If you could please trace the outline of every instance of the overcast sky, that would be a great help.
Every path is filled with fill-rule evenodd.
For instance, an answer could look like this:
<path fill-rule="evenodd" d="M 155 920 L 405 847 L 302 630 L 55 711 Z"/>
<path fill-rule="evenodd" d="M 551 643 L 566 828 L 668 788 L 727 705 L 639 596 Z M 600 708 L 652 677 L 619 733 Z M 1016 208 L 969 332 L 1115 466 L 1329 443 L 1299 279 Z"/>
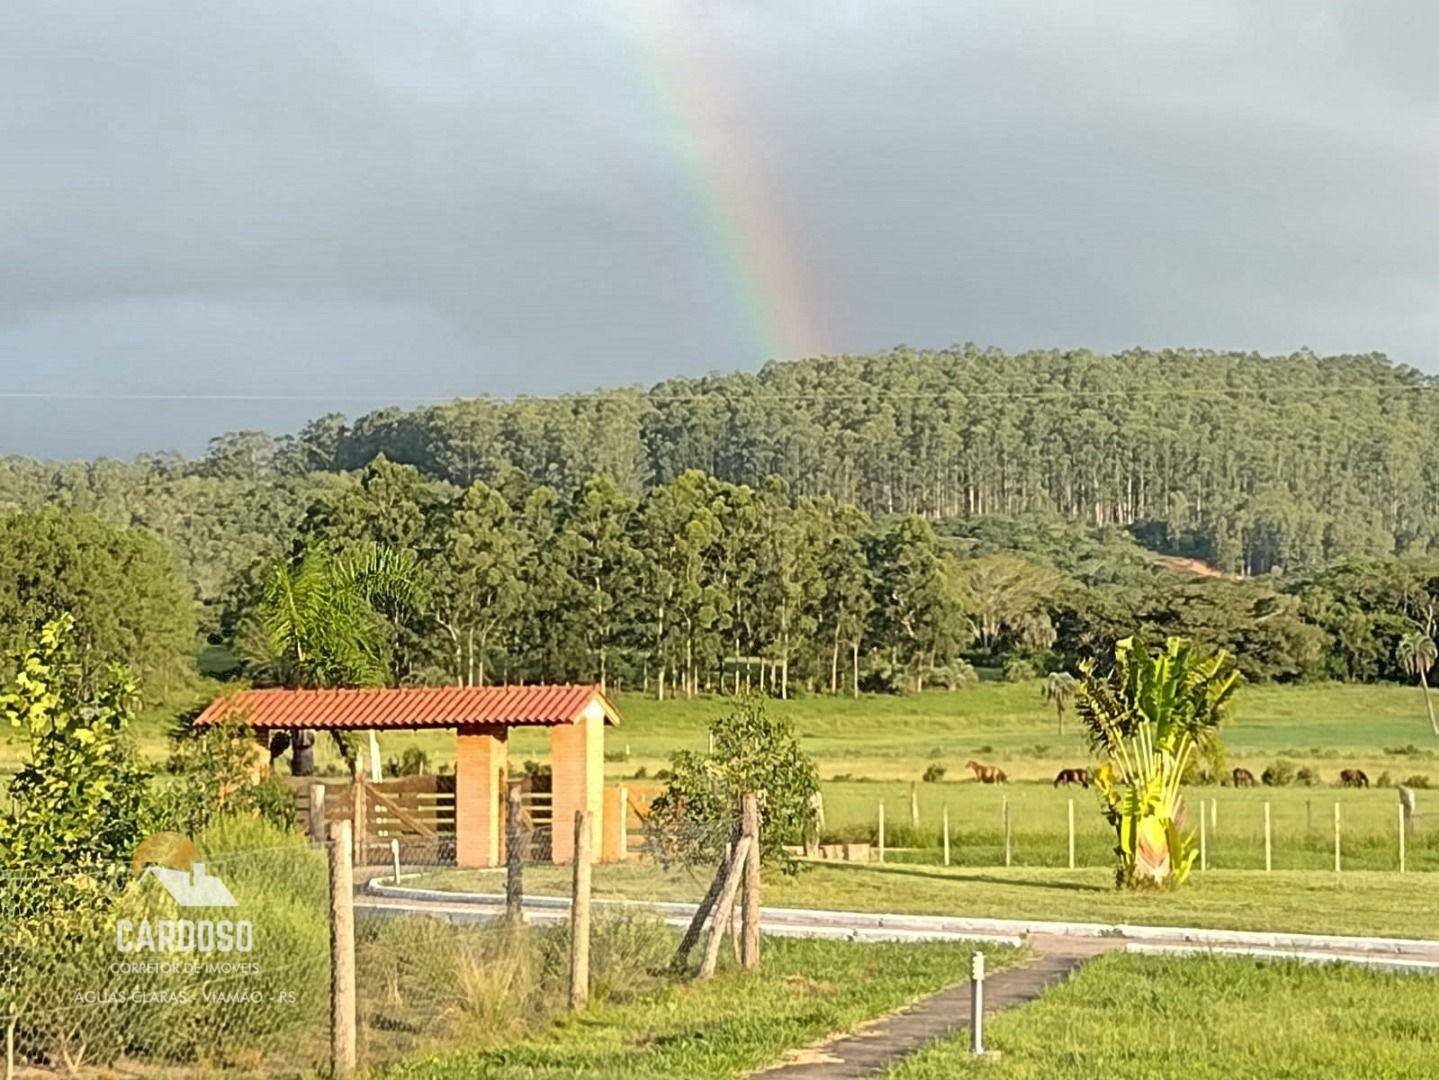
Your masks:
<path fill-rule="evenodd" d="M 59 456 L 200 448 L 218 430 L 252 425 L 285 432 L 332 406 L 354 415 L 391 401 L 476 394 L 551 393 L 758 366 L 771 357 L 970 341 L 1007 347 L 1188 345 L 1266 350 L 1374 351 L 1435 371 L 1439 326 L 1439 67 L 1439 7 L 1431 3 L 845 3 L 479 3 L 474 0 L 5 0 L 0 6 L 0 395 L 0 410 L 0 451 Z M 107 399 L 107 395 L 198 395 L 187 401 Z"/>

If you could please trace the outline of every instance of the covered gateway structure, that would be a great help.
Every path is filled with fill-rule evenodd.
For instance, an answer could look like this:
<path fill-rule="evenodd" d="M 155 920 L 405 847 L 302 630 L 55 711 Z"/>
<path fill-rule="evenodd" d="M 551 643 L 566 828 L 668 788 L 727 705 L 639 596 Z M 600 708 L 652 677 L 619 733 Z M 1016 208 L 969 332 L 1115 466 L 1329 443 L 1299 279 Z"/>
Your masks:
<path fill-rule="evenodd" d="M 214 701 L 195 721 L 199 727 L 235 720 L 256 730 L 374 731 L 455 728 L 457 733 L 455 811 L 456 864 L 467 867 L 495 866 L 501 862 L 503 804 L 508 771 L 508 729 L 518 726 L 550 727 L 553 810 L 552 857 L 557 864 L 573 859 L 575 813 L 590 810 L 596 837 L 602 835 L 604 726 L 620 722 L 618 712 L 597 685 L 511 686 L 301 690 L 267 689 L 242 691 Z"/>

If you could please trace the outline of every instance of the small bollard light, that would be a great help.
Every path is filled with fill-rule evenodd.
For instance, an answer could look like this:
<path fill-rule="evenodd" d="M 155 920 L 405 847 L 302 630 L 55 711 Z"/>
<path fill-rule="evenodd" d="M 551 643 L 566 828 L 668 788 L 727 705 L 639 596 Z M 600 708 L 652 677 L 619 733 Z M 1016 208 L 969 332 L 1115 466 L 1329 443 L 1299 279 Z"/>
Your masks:
<path fill-rule="evenodd" d="M 984 953 L 976 952 L 972 959 L 971 986 L 971 1052 L 975 1055 L 981 1055 L 985 1053 L 983 1045 L 983 985 L 985 974 Z"/>
<path fill-rule="evenodd" d="M 391 839 L 390 845 L 393 863 L 394 877 L 394 883 L 398 886 L 400 882 L 400 847 L 398 839 Z"/>

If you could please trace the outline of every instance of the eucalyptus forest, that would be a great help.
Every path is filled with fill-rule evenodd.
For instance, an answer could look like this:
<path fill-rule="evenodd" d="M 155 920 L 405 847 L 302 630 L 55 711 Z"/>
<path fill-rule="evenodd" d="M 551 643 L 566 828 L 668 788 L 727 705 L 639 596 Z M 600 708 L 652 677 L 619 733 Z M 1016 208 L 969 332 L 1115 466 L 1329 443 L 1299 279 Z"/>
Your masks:
<path fill-rule="evenodd" d="M 1410 676 L 1399 643 L 1432 633 L 1439 578 L 1439 413 L 1433 379 L 1375 356 L 1279 357 L 1177 350 L 1102 356 L 1077 351 L 1016 354 L 966 347 L 774 363 L 759 371 L 545 399 L 475 400 L 316 419 L 292 436 L 245 430 L 216 436 L 205 454 L 55 464 L 14 457 L 0 460 L 0 635 L 16 639 L 58 605 L 73 612 L 89 657 L 129 657 L 151 681 L 184 668 L 198 635 L 260 679 L 268 668 L 254 618 L 269 574 L 312 558 L 379 546 L 412 557 L 423 601 L 385 614 L 383 677 L 400 682 L 589 679 L 669 695 L 745 686 L 779 694 L 958 686 L 986 665 L 1017 679 L 1069 666 L 1138 628 L 1142 636 L 1179 633 L 1238 654 L 1249 679 L 1384 679 Z"/>

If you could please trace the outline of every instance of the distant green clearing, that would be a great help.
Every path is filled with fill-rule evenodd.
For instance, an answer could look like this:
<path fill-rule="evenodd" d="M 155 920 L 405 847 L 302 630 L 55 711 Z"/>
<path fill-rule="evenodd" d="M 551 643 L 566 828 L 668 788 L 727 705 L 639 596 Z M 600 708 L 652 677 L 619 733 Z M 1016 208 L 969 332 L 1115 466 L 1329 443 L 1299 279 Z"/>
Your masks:
<path fill-rule="evenodd" d="M 986 1024 L 986 1047 L 1002 1052 L 998 1061 L 976 1062 L 968 1052 L 968 1036 L 931 1046 L 885 1074 L 888 1080 L 939 1080 L 971 1074 L 999 1078 L 1095 1077 L 1146 1078 L 1169 1076 L 1192 1078 L 1356 1076 L 1395 1077 L 1439 1076 L 1439 987 L 1432 976 L 1387 974 L 1356 969 L 1230 959 L 1173 959 L 1116 955 L 1089 962 L 1072 979 L 1029 1004 L 991 1017 Z"/>
<path fill-rule="evenodd" d="M 1057 734 L 1054 710 L 1042 699 L 1038 681 L 1011 684 L 986 681 L 956 692 L 932 691 L 908 696 L 865 695 L 860 698 L 813 696 L 766 703 L 774 713 L 792 718 L 824 781 L 840 775 L 869 780 L 917 780 L 931 763 L 944 767 L 951 782 L 969 778 L 963 764 L 969 757 L 1002 767 L 1013 779 L 1052 780 L 1059 767 L 1088 765 L 1091 761 L 1077 722 L 1070 718 L 1063 736 Z M 1374 782 L 1386 771 L 1397 782 L 1421 773 L 1439 787 L 1439 740 L 1430 733 L 1418 687 L 1323 683 L 1245 687 L 1237 697 L 1236 721 L 1223 731 L 1230 764 L 1248 767 L 1256 776 L 1280 757 L 1315 769 L 1326 784 L 1334 784 L 1341 768 L 1362 767 Z M 641 768 L 649 778 L 679 749 L 705 749 L 707 723 L 726 712 L 727 700 L 720 696 L 663 701 L 624 692 L 615 697 L 624 722 L 607 733 L 608 778 L 632 778 Z M 434 767 L 453 759 L 454 736 L 447 732 L 381 734 L 382 755 L 397 757 L 411 744 L 426 750 Z M 548 742 L 545 732 L 516 730 L 511 737 L 510 758 L 547 760 Z M 337 770 L 340 761 L 321 739 L 321 764 Z"/>
<path fill-rule="evenodd" d="M 817 864 L 790 878 L 767 872 L 764 887 L 765 905 L 915 914 L 1104 922 L 1439 939 L 1439 894 L 1433 875 L 1360 872 L 1339 874 L 1317 871 L 1213 871 L 1197 875 L 1173 893 L 1137 893 L 1115 890 L 1112 870 L 958 868 L 912 865 Z M 700 900 L 709 881 L 706 874 L 664 870 L 644 863 L 598 865 L 594 872 L 594 896 L 650 900 Z M 436 870 L 417 879 L 419 884 L 462 891 L 503 892 L 503 870 Z M 569 885 L 566 868 L 530 867 L 524 877 L 527 893 L 563 895 Z"/>

